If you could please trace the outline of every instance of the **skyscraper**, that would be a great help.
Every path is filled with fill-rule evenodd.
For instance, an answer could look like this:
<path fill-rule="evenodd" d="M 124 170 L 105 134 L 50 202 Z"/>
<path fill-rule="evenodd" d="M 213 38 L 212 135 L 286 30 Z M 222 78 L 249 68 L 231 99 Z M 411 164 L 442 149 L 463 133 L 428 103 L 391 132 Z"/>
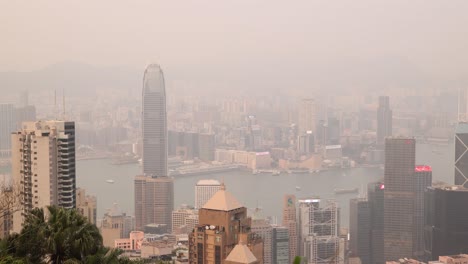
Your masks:
<path fill-rule="evenodd" d="M 441 186 L 439 187 L 432 187 L 427 190 L 425 199 L 426 203 L 425 238 L 425 247 L 426 261 L 437 260 L 439 256 L 451 255 L 463 253 L 468 254 L 468 189 L 461 186 Z"/>
<path fill-rule="evenodd" d="M 298 249 L 297 223 L 296 214 L 296 197 L 293 195 L 285 195 L 283 199 L 283 214 L 282 225 L 288 229 L 289 241 L 289 261 L 290 263 L 299 252 Z"/>
<path fill-rule="evenodd" d="M 275 262 L 272 262 L 272 250 L 273 244 L 272 246 L 273 226 L 265 219 L 253 219 L 252 222 L 251 231 L 262 238 L 263 244 L 263 263 L 266 264 L 275 264 Z"/>
<path fill-rule="evenodd" d="M 454 181 L 456 185 L 461 185 L 468 188 L 468 123 L 464 122 L 463 123 L 459 123 L 456 129 L 455 134 L 455 177 Z"/>
<path fill-rule="evenodd" d="M 411 138 L 390 137 L 385 139 L 385 159 L 384 180 L 385 184 L 384 201 L 384 261 L 398 260 L 399 258 L 413 256 L 413 239 L 412 235 L 414 226 L 413 211 L 414 213 L 414 201 L 415 197 L 413 176 L 415 168 L 415 140 Z"/>
<path fill-rule="evenodd" d="M 299 227 L 301 250 L 301 256 L 304 256 L 308 261 L 308 263 L 320 264 L 321 263 L 329 263 L 340 264 L 344 263 L 344 248 L 340 247 L 340 242 L 341 238 L 339 236 L 339 209 L 336 202 L 332 200 L 326 201 L 321 208 L 320 205 L 320 198 L 307 199 L 299 200 Z"/>
<path fill-rule="evenodd" d="M 196 185 L 195 188 L 195 208 L 200 209 L 198 208 L 202 208 L 205 203 L 209 201 L 215 193 L 221 189 L 221 185 L 219 181 L 215 180 L 199 180 Z"/>
<path fill-rule="evenodd" d="M 11 152 L 11 133 L 16 130 L 15 111 L 13 104 L 0 104 L 0 157 L 9 157 Z"/>
<path fill-rule="evenodd" d="M 168 177 L 167 164 L 167 125 L 166 102 L 165 86 L 163 73 L 159 65 L 151 64 L 145 70 L 143 81 L 142 104 L 142 130 L 143 152 L 143 176 L 136 176 L 135 181 L 135 218 L 137 230 L 143 230 L 144 226 L 150 224 L 165 225 L 169 232 L 172 225 L 172 212 L 174 209 L 174 186 L 173 179 Z"/>
<path fill-rule="evenodd" d="M 277 226 L 273 226 L 272 233 L 272 263 L 277 264 L 287 264 L 291 263 L 290 259 L 289 248 L 289 232 L 287 227 Z"/>
<path fill-rule="evenodd" d="M 143 81 L 142 106 L 142 128 L 143 150 L 143 174 L 150 176 L 168 176 L 167 171 L 167 125 L 166 102 L 166 98 L 164 76 L 162 70 L 159 65 L 151 64 L 145 70 Z"/>
<path fill-rule="evenodd" d="M 136 176 L 134 181 L 135 187 L 135 215 L 136 229 L 142 231 L 147 224 L 154 224 L 165 225 L 169 232 L 172 225 L 172 212 L 174 209 L 174 183 L 172 178 L 166 177 L 158 177 L 154 178 L 145 176 Z"/>
<path fill-rule="evenodd" d="M 371 263 L 384 263 L 384 199 L 384 195 L 385 185 L 381 182 L 374 183 L 368 183 L 368 200 L 370 212 L 370 234 L 371 246 L 370 250 L 371 254 Z"/>
<path fill-rule="evenodd" d="M 370 221 L 370 212 L 369 203 L 367 199 L 363 198 L 355 198 L 350 200 L 350 219 L 349 223 L 350 227 L 349 231 L 350 235 L 349 244 L 349 248 L 351 252 L 351 256 L 360 258 L 362 264 L 371 264 L 371 239 L 370 232 L 371 228 Z"/>
<path fill-rule="evenodd" d="M 392 134 L 392 111 L 390 108 L 389 96 L 380 96 L 379 99 L 379 104 L 377 114 L 377 144 L 381 145 L 385 143 L 385 138 L 391 136 Z"/>
<path fill-rule="evenodd" d="M 414 192 L 415 196 L 414 203 L 413 219 L 414 223 L 413 234 L 413 253 L 412 257 L 422 261 L 424 260 L 424 237 L 425 213 L 426 209 L 425 204 L 425 192 L 432 184 L 432 167 L 425 165 L 416 165 L 413 177 L 414 183 Z"/>
<path fill-rule="evenodd" d="M 299 108 L 299 112 L 298 135 L 302 135 L 307 133 L 307 131 L 311 131 L 315 135 L 317 131 L 316 129 L 318 122 L 319 115 L 318 112 L 318 107 L 317 102 L 313 99 L 309 98 L 305 98 L 300 101 Z"/>
<path fill-rule="evenodd" d="M 20 232 L 25 215 L 33 209 L 37 207 L 42 208 L 51 205 L 55 205 L 67 208 L 76 208 L 75 137 L 75 126 L 74 122 L 61 121 L 40 121 L 38 122 L 24 122 L 21 130 L 12 134 L 12 171 L 14 183 L 19 185 L 21 192 L 21 210 L 14 214 L 14 221 L 13 231 Z"/>

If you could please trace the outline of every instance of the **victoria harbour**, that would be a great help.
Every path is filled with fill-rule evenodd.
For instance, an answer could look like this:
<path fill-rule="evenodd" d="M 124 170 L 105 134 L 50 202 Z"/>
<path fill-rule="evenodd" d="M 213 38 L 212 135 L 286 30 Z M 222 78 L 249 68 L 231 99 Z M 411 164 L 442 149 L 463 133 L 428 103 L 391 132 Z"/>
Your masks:
<path fill-rule="evenodd" d="M 254 208 L 260 208 L 261 217 L 273 216 L 281 219 L 282 201 L 284 194 L 295 194 L 297 198 L 317 196 L 323 199 L 336 199 L 341 209 L 341 224 L 346 227 L 349 211 L 349 200 L 359 195 L 365 195 L 368 182 L 383 180 L 383 170 L 379 168 L 352 168 L 348 169 L 339 169 L 310 174 L 294 174 L 282 173 L 276 176 L 261 173 L 255 175 L 247 171 L 235 171 L 204 175 L 175 177 L 175 206 L 177 207 L 183 204 L 194 205 L 194 186 L 199 179 L 216 179 L 225 183 L 228 190 L 234 194 L 253 213 Z M 133 215 L 134 194 L 133 189 L 134 176 L 139 174 L 141 169 L 137 164 L 113 165 L 106 159 L 99 160 L 86 160 L 78 161 L 77 172 L 77 185 L 86 189 L 89 194 L 98 196 L 98 217 L 102 217 L 107 208 L 111 208 L 114 203 L 118 204 L 120 209 L 128 214 Z M 433 170 L 434 181 L 453 182 L 453 173 L 450 166 L 453 162 L 453 144 L 447 145 L 441 145 L 417 144 L 417 163 L 431 165 Z M 334 194 L 334 189 L 341 188 L 359 188 L 359 193 Z M 106 180 L 114 180 L 113 184 L 107 183 Z"/>

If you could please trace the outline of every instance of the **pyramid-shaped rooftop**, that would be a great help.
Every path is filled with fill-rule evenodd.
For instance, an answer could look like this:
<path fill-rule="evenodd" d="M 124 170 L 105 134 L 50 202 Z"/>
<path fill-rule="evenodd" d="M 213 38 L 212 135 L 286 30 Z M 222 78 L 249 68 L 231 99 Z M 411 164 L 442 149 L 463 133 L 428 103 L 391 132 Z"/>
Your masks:
<path fill-rule="evenodd" d="M 203 207 L 203 209 L 207 209 L 223 211 L 230 211 L 235 209 L 242 208 L 243 206 L 230 192 L 226 191 L 226 189 L 224 183 L 221 185 L 221 189 L 216 192 L 213 196 Z"/>
<path fill-rule="evenodd" d="M 257 259 L 250 250 L 245 243 L 241 242 L 237 244 L 229 254 L 225 261 L 228 261 L 233 263 L 250 264 L 254 263 L 258 263 Z"/>

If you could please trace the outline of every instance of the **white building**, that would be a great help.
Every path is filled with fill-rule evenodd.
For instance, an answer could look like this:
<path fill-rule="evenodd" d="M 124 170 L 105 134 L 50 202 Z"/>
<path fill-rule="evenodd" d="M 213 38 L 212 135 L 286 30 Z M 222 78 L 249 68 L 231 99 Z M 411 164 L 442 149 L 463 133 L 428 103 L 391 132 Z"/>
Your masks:
<path fill-rule="evenodd" d="M 196 224 L 198 224 L 198 210 L 191 208 L 187 206 L 182 206 L 182 207 L 172 212 L 172 231 L 178 233 L 188 233 L 192 231 Z M 182 229 L 185 229 L 185 232 L 182 232 Z"/>
<path fill-rule="evenodd" d="M 221 185 L 219 181 L 210 179 L 208 180 L 202 180 L 198 181 L 195 187 L 195 208 L 199 209 L 203 207 L 211 198 L 217 191 L 221 189 Z"/>

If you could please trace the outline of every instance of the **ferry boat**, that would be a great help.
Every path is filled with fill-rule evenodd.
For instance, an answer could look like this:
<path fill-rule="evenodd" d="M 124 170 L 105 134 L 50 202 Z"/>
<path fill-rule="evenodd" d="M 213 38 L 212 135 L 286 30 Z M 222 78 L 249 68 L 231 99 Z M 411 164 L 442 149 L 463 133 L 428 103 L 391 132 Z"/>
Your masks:
<path fill-rule="evenodd" d="M 337 189 L 339 188 L 335 189 L 334 188 L 334 193 L 337 194 L 355 193 L 358 193 L 359 192 L 359 188 L 342 189 Z"/>

